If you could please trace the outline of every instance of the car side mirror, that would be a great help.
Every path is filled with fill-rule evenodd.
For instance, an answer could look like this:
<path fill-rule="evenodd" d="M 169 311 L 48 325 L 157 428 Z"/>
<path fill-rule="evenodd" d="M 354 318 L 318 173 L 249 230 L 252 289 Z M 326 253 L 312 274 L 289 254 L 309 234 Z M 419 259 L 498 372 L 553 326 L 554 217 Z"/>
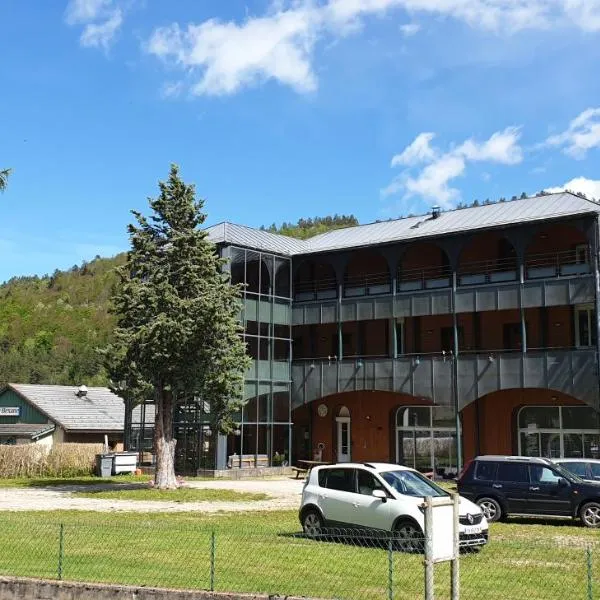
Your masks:
<path fill-rule="evenodd" d="M 379 489 L 375 489 L 372 493 L 372 496 L 379 499 L 383 502 L 387 502 L 387 495 L 384 491 Z"/>
<path fill-rule="evenodd" d="M 558 481 L 559 488 L 560 487 L 566 487 L 568 486 L 568 482 L 563 478 L 559 478 Z"/>

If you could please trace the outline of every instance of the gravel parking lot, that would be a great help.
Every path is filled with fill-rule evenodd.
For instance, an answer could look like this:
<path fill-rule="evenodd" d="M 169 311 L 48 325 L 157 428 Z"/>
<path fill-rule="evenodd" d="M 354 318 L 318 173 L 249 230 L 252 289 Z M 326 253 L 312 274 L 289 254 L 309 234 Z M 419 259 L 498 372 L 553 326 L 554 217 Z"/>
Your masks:
<path fill-rule="evenodd" d="M 93 499 L 73 496 L 73 492 L 106 489 L 117 490 L 119 484 L 91 486 L 59 486 L 32 488 L 0 488 L 0 511 L 73 510 L 108 512 L 118 511 L 139 512 L 177 512 L 196 511 L 206 513 L 285 510 L 298 509 L 303 481 L 293 479 L 283 478 L 281 479 L 246 480 L 233 481 L 229 480 L 194 481 L 185 484 L 191 487 L 200 488 L 227 489 L 242 492 L 262 492 L 272 497 L 268 500 L 245 502 L 193 502 L 187 503 L 163 501 L 144 501 Z"/>

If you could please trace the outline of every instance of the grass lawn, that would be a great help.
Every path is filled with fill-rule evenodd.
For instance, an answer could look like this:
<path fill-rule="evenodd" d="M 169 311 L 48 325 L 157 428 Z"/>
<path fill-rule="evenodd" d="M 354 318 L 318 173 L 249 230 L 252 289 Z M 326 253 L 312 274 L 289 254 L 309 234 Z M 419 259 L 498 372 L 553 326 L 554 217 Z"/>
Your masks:
<path fill-rule="evenodd" d="M 70 511 L 3 513 L 2 518 L 2 543 L 0 547 L 0 574 L 57 578 L 60 523 L 64 528 L 63 578 L 73 580 L 112 582 L 181 588 L 210 589 L 211 547 L 214 531 L 214 588 L 218 591 L 264 592 L 315 597 L 353 599 L 388 598 L 389 554 L 386 548 L 377 544 L 367 547 L 344 541 L 313 541 L 293 536 L 299 529 L 296 511 L 287 511 L 218 515 L 174 514 L 95 513 Z M 490 544 L 480 553 L 463 555 L 461 562 L 461 599 L 466 600 L 542 600 L 587 598 L 586 545 L 598 540 L 598 532 L 573 525 L 568 521 L 517 520 L 492 525 Z M 393 552 L 392 559 L 394 598 L 423 600 L 422 556 Z M 436 565 L 436 598 L 448 598 L 449 566 Z M 593 576 L 596 593 L 600 593 L 600 545 L 596 544 L 592 554 Z"/>
<path fill-rule="evenodd" d="M 265 500 L 271 498 L 267 494 L 259 493 L 238 492 L 225 489 L 199 489 L 182 487 L 174 490 L 165 490 L 153 489 L 144 485 L 139 487 L 129 487 L 105 490 L 87 490 L 74 492 L 73 496 L 101 499 L 124 500 L 153 501 L 189 502 L 220 501 L 229 501 L 227 502 Z"/>

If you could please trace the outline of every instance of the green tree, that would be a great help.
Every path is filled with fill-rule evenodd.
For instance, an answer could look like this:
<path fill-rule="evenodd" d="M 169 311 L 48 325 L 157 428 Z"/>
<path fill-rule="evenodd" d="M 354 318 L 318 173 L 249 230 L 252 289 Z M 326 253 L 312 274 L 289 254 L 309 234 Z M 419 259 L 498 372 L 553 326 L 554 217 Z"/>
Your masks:
<path fill-rule="evenodd" d="M 153 396 L 156 402 L 155 435 L 156 472 L 155 487 L 164 489 L 177 487 L 174 468 L 175 440 L 173 434 L 173 414 L 176 403 L 198 397 L 209 406 L 214 432 L 227 433 L 233 429 L 232 415 L 242 407 L 244 375 L 250 364 L 240 335 L 241 329 L 238 316 L 241 310 L 240 287 L 231 285 L 229 275 L 222 269 L 225 263 L 200 227 L 205 221 L 204 202 L 195 198 L 195 189 L 180 179 L 177 166 L 172 165 L 168 182 L 159 182 L 160 196 L 149 201 L 153 215 L 147 218 L 133 211 L 138 224 L 129 226 L 131 246 L 126 264 L 120 269 L 120 281 L 113 298 L 117 321 L 113 342 L 106 352 L 106 365 L 115 391 L 134 403 Z"/>
<path fill-rule="evenodd" d="M 8 180 L 8 178 L 11 172 L 11 169 L 3 169 L 5 170 L 0 170 L 0 192 L 3 192 L 6 188 Z"/>

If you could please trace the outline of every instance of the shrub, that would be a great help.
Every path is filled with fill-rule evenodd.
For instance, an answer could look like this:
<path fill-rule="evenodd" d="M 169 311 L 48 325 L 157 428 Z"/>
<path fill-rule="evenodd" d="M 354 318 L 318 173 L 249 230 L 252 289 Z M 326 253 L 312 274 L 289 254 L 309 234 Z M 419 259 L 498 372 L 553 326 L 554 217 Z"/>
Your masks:
<path fill-rule="evenodd" d="M 69 477 L 90 475 L 94 473 L 95 455 L 102 452 L 102 444 L 85 444 L 66 443 L 56 444 L 51 448 L 40 445 L 30 444 L 11 446 L 0 446 L 0 478 L 58 477 Z"/>

